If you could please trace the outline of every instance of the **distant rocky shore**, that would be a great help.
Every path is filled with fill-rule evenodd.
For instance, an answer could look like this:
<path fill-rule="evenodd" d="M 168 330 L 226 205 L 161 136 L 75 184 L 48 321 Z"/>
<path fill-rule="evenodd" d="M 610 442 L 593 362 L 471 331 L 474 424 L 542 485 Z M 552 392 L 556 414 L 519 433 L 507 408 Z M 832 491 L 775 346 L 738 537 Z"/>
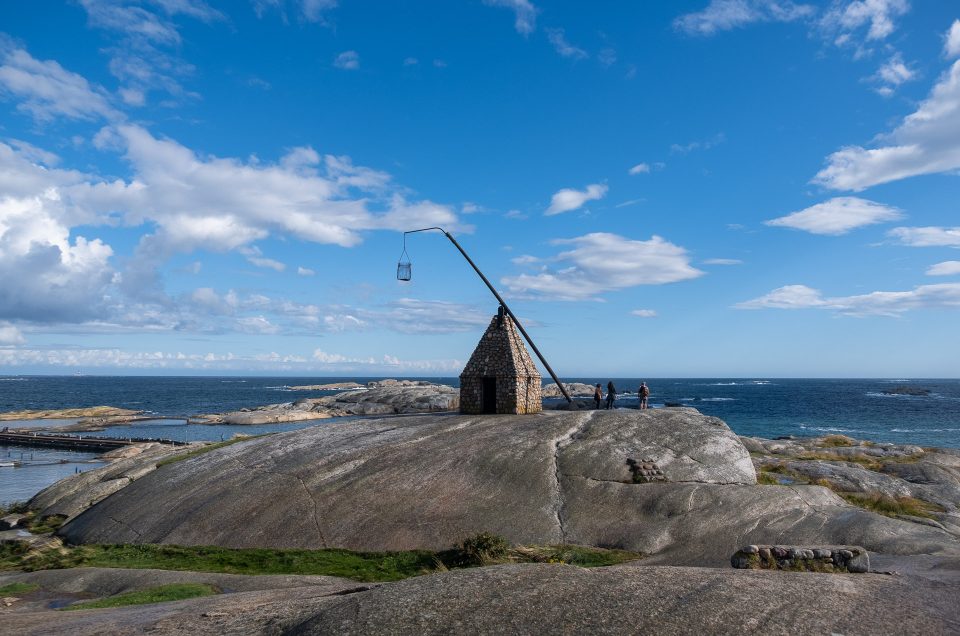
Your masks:
<path fill-rule="evenodd" d="M 388 379 L 369 383 L 365 386 L 357 384 L 349 390 L 334 395 L 317 398 L 305 398 L 291 402 L 266 405 L 227 413 L 200 415 L 188 419 L 191 424 L 214 424 L 255 425 L 350 416 L 387 415 L 455 411 L 459 408 L 459 390 L 450 386 L 421 381 Z M 324 390 L 332 385 L 311 385 L 311 389 Z M 309 387 L 299 387 L 305 391 Z"/>

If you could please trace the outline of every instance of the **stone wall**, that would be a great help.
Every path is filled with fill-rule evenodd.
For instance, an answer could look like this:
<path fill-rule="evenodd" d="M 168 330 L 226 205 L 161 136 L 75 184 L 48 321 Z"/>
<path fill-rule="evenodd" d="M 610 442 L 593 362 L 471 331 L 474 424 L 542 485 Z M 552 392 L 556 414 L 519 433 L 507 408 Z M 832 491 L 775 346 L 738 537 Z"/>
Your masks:
<path fill-rule="evenodd" d="M 858 546 L 808 547 L 773 545 L 749 545 L 742 548 L 731 557 L 731 566 L 740 569 L 767 569 L 797 571 L 865 573 L 869 571 L 870 567 L 869 555 L 865 549 Z"/>
<path fill-rule="evenodd" d="M 483 378 L 496 378 L 496 414 L 518 414 L 537 413 L 542 410 L 542 379 L 527 350 L 511 318 L 507 315 L 494 316 L 460 377 L 460 413 L 479 414 L 483 412 Z"/>

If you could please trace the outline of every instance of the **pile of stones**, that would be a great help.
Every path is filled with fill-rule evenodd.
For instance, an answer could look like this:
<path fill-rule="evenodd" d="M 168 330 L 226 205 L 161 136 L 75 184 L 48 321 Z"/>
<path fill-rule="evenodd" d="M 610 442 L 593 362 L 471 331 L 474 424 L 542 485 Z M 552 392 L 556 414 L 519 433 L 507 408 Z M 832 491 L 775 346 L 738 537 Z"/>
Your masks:
<path fill-rule="evenodd" d="M 657 464 L 651 459 L 644 459 L 640 461 L 630 458 L 627 463 L 633 476 L 633 483 L 647 483 L 657 481 L 667 481 L 666 477 Z"/>
<path fill-rule="evenodd" d="M 740 569 L 765 569 L 799 571 L 864 573 L 870 570 L 869 555 L 864 548 L 857 546 L 815 547 L 809 548 L 794 546 L 766 545 L 748 545 L 737 551 L 731 558 L 732 567 Z"/>

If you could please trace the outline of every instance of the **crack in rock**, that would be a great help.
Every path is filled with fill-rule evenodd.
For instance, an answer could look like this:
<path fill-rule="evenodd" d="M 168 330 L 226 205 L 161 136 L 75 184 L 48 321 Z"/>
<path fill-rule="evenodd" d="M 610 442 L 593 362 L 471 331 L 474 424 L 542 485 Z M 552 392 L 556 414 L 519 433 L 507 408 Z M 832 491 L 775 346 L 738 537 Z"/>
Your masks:
<path fill-rule="evenodd" d="M 296 478 L 310 499 L 313 505 L 313 518 L 316 530 L 321 542 L 322 548 L 327 548 L 328 546 L 325 538 L 321 529 L 317 513 L 317 509 L 318 505 L 316 500 L 312 493 L 306 485 L 303 479 L 298 475 L 295 474 L 290 476 L 292 476 Z"/>
<path fill-rule="evenodd" d="M 578 418 L 578 422 L 559 437 L 554 440 L 554 451 L 553 455 L 554 471 L 554 485 L 555 501 L 554 512 L 559 530 L 561 543 L 566 543 L 566 533 L 564 517 L 565 502 L 561 482 L 563 475 L 560 470 L 559 461 L 559 455 L 561 451 L 572 443 L 575 437 L 594 416 L 598 411 L 592 411 L 586 414 L 585 418 Z"/>
<path fill-rule="evenodd" d="M 138 539 L 142 539 L 142 534 L 134 528 L 128 524 L 119 520 L 113 516 L 109 516 L 110 520 L 119 525 L 129 530 L 135 534 Z"/>

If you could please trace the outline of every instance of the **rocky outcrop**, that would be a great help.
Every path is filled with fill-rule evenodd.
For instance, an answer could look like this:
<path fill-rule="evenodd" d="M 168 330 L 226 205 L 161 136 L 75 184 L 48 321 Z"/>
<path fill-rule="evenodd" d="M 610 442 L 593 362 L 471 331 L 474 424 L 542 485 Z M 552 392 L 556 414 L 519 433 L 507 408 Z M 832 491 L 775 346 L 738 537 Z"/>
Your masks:
<path fill-rule="evenodd" d="M 332 383 L 328 384 L 308 385 L 290 386 L 286 388 L 290 390 L 315 391 L 338 390 L 342 391 L 365 388 L 365 385 L 355 382 Z"/>
<path fill-rule="evenodd" d="M 588 397 L 592 398 L 594 394 L 595 386 L 581 383 L 564 383 L 564 386 L 571 397 Z M 548 383 L 542 387 L 542 398 L 556 398 L 563 397 L 559 387 L 554 383 Z"/>
<path fill-rule="evenodd" d="M 354 415 L 359 416 L 386 415 L 454 411 L 459 407 L 459 390 L 452 387 L 423 381 L 401 380 L 384 380 L 368 383 L 366 388 L 357 389 L 318 398 L 307 398 L 291 402 L 269 405 L 221 414 L 199 415 L 188 420 L 194 424 L 215 424 L 254 425 L 311 420 Z"/>
<path fill-rule="evenodd" d="M 843 575 L 706 568 L 626 566 L 592 569 L 558 565 L 510 565 L 454 571 L 380 585 L 358 584 L 334 580 L 261 590 L 278 577 L 241 577 L 245 582 L 219 575 L 179 572 L 157 573 L 165 583 L 177 579 L 221 582 L 222 589 L 237 585 L 236 592 L 176 602 L 89 611 L 62 612 L 35 606 L 3 613 L 3 627 L 10 633 L 89 635 L 110 634 L 151 634 L 192 636 L 230 634 L 389 634 L 393 635 L 488 634 L 694 634 L 769 635 L 874 634 L 923 635 L 956 633 L 960 620 L 957 599 L 960 595 L 954 562 L 951 578 L 934 580 L 922 574 L 887 576 L 879 574 Z M 66 571 L 15 575 L 18 581 L 41 583 L 60 577 L 77 581 L 78 575 Z M 97 572 L 89 573 L 96 590 L 113 584 Z M 114 571 L 124 585 L 132 575 Z"/>
<path fill-rule="evenodd" d="M 741 438 L 746 447 L 751 450 L 756 468 L 785 483 L 797 484 L 812 483 L 823 485 L 840 494 L 879 498 L 894 504 L 905 499 L 919 514 L 901 513 L 901 518 L 917 523 L 941 528 L 960 538 L 960 451 L 953 449 L 925 449 L 919 446 L 861 441 L 843 436 L 833 435 L 824 437 L 769 440 L 758 438 Z"/>
<path fill-rule="evenodd" d="M 102 418 L 114 420 L 121 418 L 132 418 L 142 414 L 142 411 L 132 410 L 109 406 L 43 410 L 25 410 L 0 413 L 0 421 L 35 419 L 61 419 L 84 418 Z"/>
<path fill-rule="evenodd" d="M 445 549 L 468 536 L 489 530 L 519 544 L 571 543 L 622 548 L 653 555 L 651 563 L 723 565 L 737 548 L 746 544 L 855 544 L 880 552 L 948 554 L 960 550 L 957 540 L 944 530 L 885 517 L 848 504 L 828 488 L 817 486 L 756 486 L 754 467 L 745 447 L 721 420 L 686 409 L 550 412 L 525 416 L 435 416 L 332 422 L 323 426 L 281 433 L 219 449 L 143 475 L 66 524 L 59 532 L 71 542 L 205 544 L 235 547 L 341 547 L 360 550 Z M 665 479 L 635 484 L 630 460 L 654 462 Z"/>

